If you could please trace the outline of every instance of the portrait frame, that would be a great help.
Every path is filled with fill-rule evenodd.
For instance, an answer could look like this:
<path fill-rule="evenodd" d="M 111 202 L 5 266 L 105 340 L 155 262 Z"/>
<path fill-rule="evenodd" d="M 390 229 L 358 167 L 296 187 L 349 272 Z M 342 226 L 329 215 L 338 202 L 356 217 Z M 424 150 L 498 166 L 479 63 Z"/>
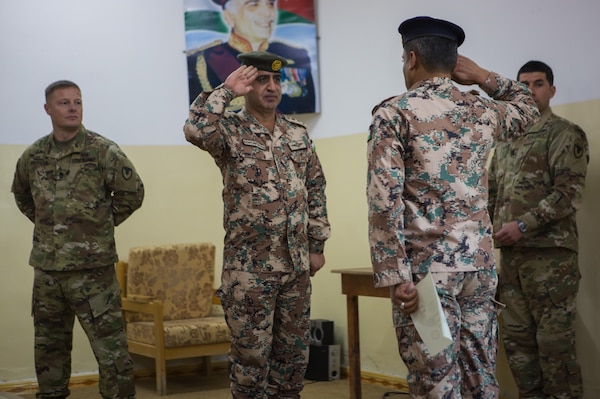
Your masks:
<path fill-rule="evenodd" d="M 277 112 L 288 114 L 320 113 L 320 102 L 317 31 L 315 7 L 315 0 L 183 0 L 185 25 L 185 39 L 187 62 L 189 99 L 191 103 L 202 90 L 211 90 L 224 81 L 227 75 L 235 69 L 240 62 L 234 57 L 241 52 L 263 50 L 275 53 L 289 60 L 289 64 L 281 70 L 282 99 Z M 250 44 L 234 32 L 235 28 L 226 22 L 225 11 L 228 1 L 236 1 L 247 6 L 266 7 L 265 4 L 274 4 L 276 9 L 276 19 L 267 41 L 259 49 L 248 47 Z M 243 98 L 232 101 L 229 110 L 239 110 L 243 104 Z"/>

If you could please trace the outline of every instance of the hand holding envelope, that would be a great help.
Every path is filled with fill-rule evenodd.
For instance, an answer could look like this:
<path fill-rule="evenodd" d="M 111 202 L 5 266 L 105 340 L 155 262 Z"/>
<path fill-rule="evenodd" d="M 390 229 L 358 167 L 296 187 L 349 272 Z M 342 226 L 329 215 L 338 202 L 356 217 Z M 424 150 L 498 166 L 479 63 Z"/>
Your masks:
<path fill-rule="evenodd" d="M 445 349 L 453 342 L 449 327 L 440 302 L 431 273 L 429 272 L 424 279 L 419 282 L 415 287 L 418 293 L 419 301 L 419 305 L 418 310 L 411 314 L 413 322 L 418 332 L 432 356 L 433 356 Z"/>

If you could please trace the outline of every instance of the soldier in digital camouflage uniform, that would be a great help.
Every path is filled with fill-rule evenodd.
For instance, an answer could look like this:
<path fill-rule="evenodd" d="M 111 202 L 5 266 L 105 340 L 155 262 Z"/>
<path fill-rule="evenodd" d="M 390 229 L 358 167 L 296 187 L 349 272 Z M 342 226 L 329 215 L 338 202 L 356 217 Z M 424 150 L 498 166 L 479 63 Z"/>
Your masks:
<path fill-rule="evenodd" d="M 578 265 L 578 239 L 576 221 L 576 212 L 582 202 L 589 152 L 586 135 L 580 127 L 554 114 L 548 104 L 555 93 L 552 68 L 540 61 L 530 61 L 519 70 L 518 80 L 529 86 L 542 117 L 525 135 L 514 141 L 498 144 L 490 165 L 490 213 L 493 217 L 495 245 L 500 247 L 499 299 L 507 305 L 503 318 L 502 334 L 509 363 L 522 398 L 582 398 L 583 394 L 581 371 L 576 359 L 575 338 L 576 300 L 580 276 Z"/>
<path fill-rule="evenodd" d="M 225 82 L 213 91 L 202 92 L 194 101 L 184 128 L 186 139 L 211 154 L 223 175 L 224 225 L 226 232 L 224 247 L 224 263 L 219 292 L 232 338 L 232 346 L 229 356 L 231 363 L 231 390 L 234 398 L 299 398 L 306 369 L 309 345 L 311 278 L 324 264 L 324 244 L 330 233 L 326 207 L 325 178 L 318 158 L 304 124 L 275 111 L 281 97 L 280 70 L 287 63 L 283 57 L 267 52 L 240 53 L 241 66 L 228 76 Z M 245 107 L 237 114 L 226 110 L 229 103 L 238 96 L 245 96 Z"/>
<path fill-rule="evenodd" d="M 405 21 L 398 27 L 403 40 L 403 71 L 408 92 L 388 99 L 374 108 L 368 144 L 368 172 L 367 191 L 369 215 L 369 235 L 375 287 L 390 287 L 394 320 L 400 354 L 408 369 L 408 383 L 412 398 L 497 398 L 499 389 L 495 374 L 499 304 L 494 299 L 497 281 L 491 233 L 492 228 L 487 209 L 486 159 L 495 138 L 508 138 L 509 132 L 520 132 L 532 125 L 539 112 L 525 86 L 480 67 L 468 58 L 457 55 L 457 47 L 464 41 L 464 31 L 453 23 L 427 17 L 417 17 Z M 432 274 L 454 342 L 439 354 L 429 353 L 409 316 L 418 309 L 418 297 L 413 285 L 423 279 L 428 272 Z M 451 80 L 461 84 L 478 84 L 492 99 L 484 98 L 471 92 L 461 93 Z"/>
<path fill-rule="evenodd" d="M 143 185 L 131 162 L 114 142 L 86 129 L 82 124 L 82 102 L 80 88 L 71 81 L 57 81 L 47 87 L 45 109 L 52 122 L 52 133 L 38 140 L 25 151 L 18 161 L 12 187 L 18 208 L 34 223 L 33 246 L 29 262 L 34 268 L 32 311 L 35 334 L 35 365 L 38 384 L 37 398 L 66 398 L 69 394 L 73 326 L 76 315 L 88 337 L 99 366 L 99 391 L 103 398 L 134 398 L 133 363 L 128 351 L 121 310 L 120 290 L 114 267 L 117 257 L 114 236 L 114 227 L 122 222 L 141 206 L 144 194 Z"/>

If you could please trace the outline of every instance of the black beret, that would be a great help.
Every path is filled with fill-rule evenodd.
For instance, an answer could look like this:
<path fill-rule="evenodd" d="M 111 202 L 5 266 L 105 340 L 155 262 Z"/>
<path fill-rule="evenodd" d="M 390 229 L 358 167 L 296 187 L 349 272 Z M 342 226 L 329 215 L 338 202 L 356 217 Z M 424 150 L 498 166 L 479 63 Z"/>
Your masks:
<path fill-rule="evenodd" d="M 220 6 L 224 7 L 228 0 L 213 0 L 213 2 Z"/>
<path fill-rule="evenodd" d="M 462 28 L 451 22 L 426 16 L 419 16 L 403 21 L 398 28 L 398 32 L 402 35 L 403 45 L 409 41 L 417 38 L 429 36 L 443 37 L 455 41 L 459 47 L 464 42 L 465 34 Z"/>
<path fill-rule="evenodd" d="M 243 65 L 255 66 L 257 69 L 265 71 L 274 72 L 279 72 L 281 68 L 287 65 L 288 61 L 284 58 L 276 54 L 265 51 L 252 51 L 252 52 L 239 53 L 237 57 Z"/>

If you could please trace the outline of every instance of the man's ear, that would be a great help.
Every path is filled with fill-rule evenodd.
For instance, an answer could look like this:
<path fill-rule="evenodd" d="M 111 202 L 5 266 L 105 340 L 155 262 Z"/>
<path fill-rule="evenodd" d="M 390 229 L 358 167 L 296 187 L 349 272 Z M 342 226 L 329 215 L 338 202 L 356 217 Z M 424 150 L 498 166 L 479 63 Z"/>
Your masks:
<path fill-rule="evenodd" d="M 410 51 L 407 56 L 408 56 L 408 62 L 407 62 L 409 70 L 413 70 L 417 68 L 419 62 L 417 54 L 413 51 Z"/>

